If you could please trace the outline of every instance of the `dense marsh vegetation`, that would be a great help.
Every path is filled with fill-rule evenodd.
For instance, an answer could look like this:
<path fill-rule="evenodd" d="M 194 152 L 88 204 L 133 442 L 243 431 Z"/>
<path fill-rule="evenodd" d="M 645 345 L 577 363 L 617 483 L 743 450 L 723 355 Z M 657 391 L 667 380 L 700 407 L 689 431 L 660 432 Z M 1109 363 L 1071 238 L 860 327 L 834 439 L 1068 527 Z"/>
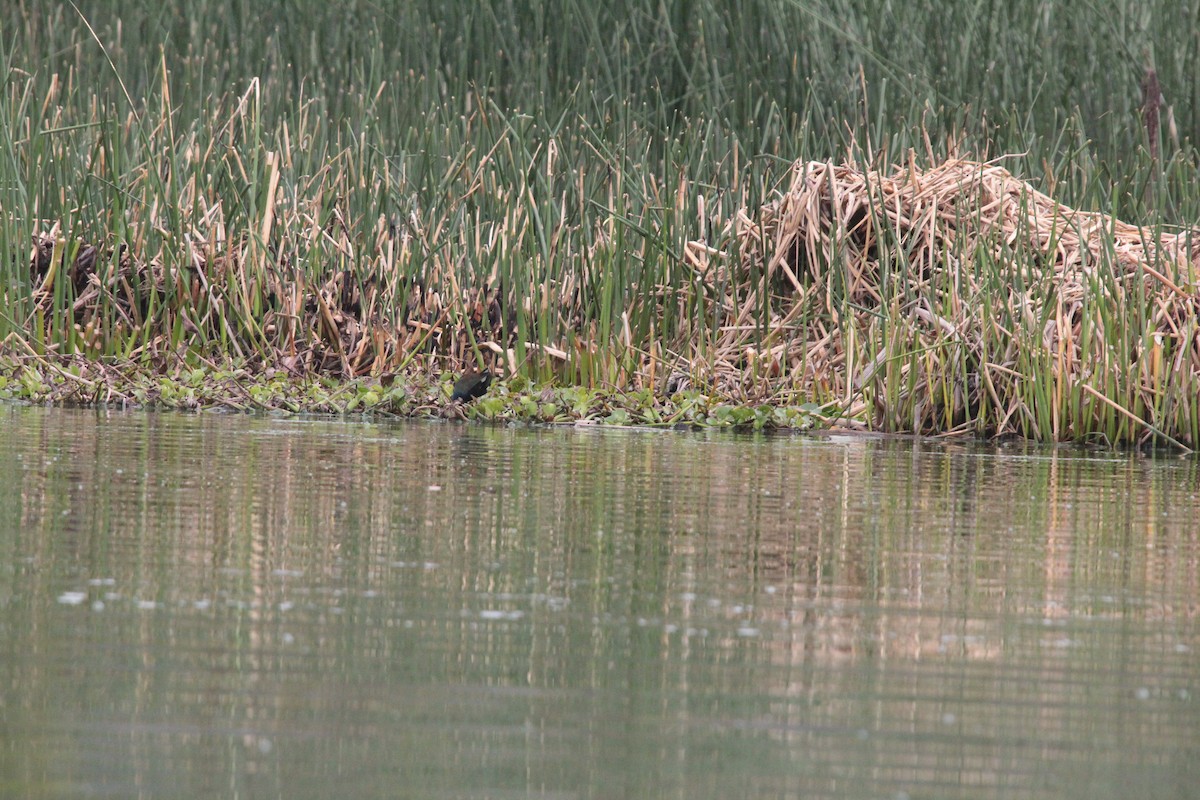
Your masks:
<path fill-rule="evenodd" d="M 1180 257 L 1146 262 L 1170 290 L 1105 246 L 1087 251 L 1079 305 L 1064 312 L 1056 265 L 991 229 L 932 239 L 943 249 L 928 280 L 910 282 L 914 228 L 881 211 L 867 246 L 873 270 L 855 272 L 842 241 L 862 220 L 822 233 L 825 244 L 791 259 L 794 280 L 783 280 L 769 243 L 748 241 L 747 231 L 766 231 L 798 162 L 843 164 L 861 176 L 917 175 L 959 157 L 997 163 L 1056 202 L 1134 223 L 1134 239 L 1158 241 L 1200 221 L 1195 140 L 1200 127 L 1200 3 L 1039 0 L 970 3 L 831 0 L 414 3 L 205 0 L 187 3 L 17 0 L 0 10 L 0 255 L 0 329 L 8 394 L 92 401 L 220 402 L 220 386 L 267 380 L 247 406 L 335 408 L 348 393 L 360 405 L 409 414 L 446 396 L 445 372 L 484 363 L 516 379 L 482 413 L 552 419 L 603 414 L 622 420 L 778 425 L 841 417 L 894 431 L 1012 433 L 1047 439 L 1200 441 L 1200 353 L 1191 239 L 1181 239 Z M 1162 90 L 1148 126 L 1142 83 L 1151 67 Z M 850 272 L 878 282 L 865 296 L 850 289 Z"/>

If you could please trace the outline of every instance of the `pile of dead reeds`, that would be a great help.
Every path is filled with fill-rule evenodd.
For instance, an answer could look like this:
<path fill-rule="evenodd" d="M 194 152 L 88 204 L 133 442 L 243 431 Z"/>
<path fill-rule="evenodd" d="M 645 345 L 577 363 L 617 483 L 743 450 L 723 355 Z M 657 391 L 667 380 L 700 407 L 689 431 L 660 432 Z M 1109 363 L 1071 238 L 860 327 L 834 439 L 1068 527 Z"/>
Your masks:
<path fill-rule="evenodd" d="M 1200 238 L 1194 230 L 1172 233 L 1130 225 L 1101 213 L 1078 211 L 1056 202 L 996 164 L 954 159 L 924 170 L 912 163 L 888 172 L 822 162 L 795 163 L 787 189 L 761 210 L 740 212 L 725 233 L 738 252 L 720 252 L 703 242 L 691 242 L 686 257 L 711 285 L 724 287 L 728 337 L 723 351 L 789 374 L 800 390 L 841 398 L 848 410 L 861 402 L 881 429 L 922 433 L 964 431 L 1057 440 L 1143 441 L 1156 436 L 1195 443 L 1200 422 L 1200 338 L 1197 327 Z M 769 296 L 773 336 L 764 347 L 752 348 L 752 316 Z"/>

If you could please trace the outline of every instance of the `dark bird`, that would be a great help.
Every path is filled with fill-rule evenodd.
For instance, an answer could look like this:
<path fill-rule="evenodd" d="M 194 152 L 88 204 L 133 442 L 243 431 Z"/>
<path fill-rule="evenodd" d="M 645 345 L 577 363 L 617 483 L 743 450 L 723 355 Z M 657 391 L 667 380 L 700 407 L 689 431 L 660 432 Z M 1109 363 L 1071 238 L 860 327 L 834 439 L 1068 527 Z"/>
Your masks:
<path fill-rule="evenodd" d="M 465 404 L 483 395 L 489 387 L 492 377 L 491 371 L 485 369 L 481 371 L 472 369 L 464 373 L 454 384 L 450 400 L 452 404 L 457 401 Z"/>

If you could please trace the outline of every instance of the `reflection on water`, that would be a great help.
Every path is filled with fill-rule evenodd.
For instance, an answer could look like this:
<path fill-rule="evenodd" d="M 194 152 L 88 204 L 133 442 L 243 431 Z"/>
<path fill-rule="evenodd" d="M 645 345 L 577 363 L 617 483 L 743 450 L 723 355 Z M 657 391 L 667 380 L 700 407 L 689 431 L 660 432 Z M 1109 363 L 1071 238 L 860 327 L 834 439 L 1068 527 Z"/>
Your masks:
<path fill-rule="evenodd" d="M 456 424 L 374 424 L 241 417 L 103 413 L 0 407 L 0 607 L 0 796 L 223 797 L 652 798 L 1194 797 L 1200 751 L 1200 544 L 1197 461 L 1011 446 L 999 450 L 898 440 L 745 437 L 646 432 L 516 430 Z"/>

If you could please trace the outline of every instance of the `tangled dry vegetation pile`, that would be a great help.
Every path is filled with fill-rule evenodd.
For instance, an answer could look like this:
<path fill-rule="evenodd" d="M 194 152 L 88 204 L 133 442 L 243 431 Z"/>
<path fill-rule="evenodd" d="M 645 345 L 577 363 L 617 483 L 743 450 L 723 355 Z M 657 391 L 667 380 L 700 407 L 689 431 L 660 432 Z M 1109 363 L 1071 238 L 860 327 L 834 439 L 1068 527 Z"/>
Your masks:
<path fill-rule="evenodd" d="M 1156 437 L 1195 442 L 1200 391 L 1200 341 L 1197 326 L 1200 231 L 1164 233 L 1062 205 L 994 163 L 952 159 L 924 171 L 912 163 L 888 173 L 820 162 L 795 163 L 789 187 L 755 217 L 743 212 L 731 223 L 741 255 L 733 258 L 698 241 L 689 246 L 688 257 L 711 283 L 724 286 L 731 334 L 726 352 L 744 351 L 789 373 L 809 391 L 842 398 L 846 408 L 860 401 L 876 426 L 890 430 L 942 434 L 957 430 L 1055 440 L 1098 438 L 1129 442 Z M 771 331 L 780 333 L 766 350 L 751 350 L 746 323 L 763 290 L 771 293 Z"/>

